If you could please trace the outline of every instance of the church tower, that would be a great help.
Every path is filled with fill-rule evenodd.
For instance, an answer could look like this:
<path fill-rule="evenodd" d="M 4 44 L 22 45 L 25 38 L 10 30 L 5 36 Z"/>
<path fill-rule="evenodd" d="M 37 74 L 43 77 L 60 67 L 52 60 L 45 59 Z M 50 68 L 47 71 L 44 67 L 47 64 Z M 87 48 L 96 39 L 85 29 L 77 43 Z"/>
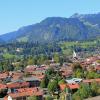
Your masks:
<path fill-rule="evenodd" d="M 77 55 L 75 51 L 73 51 L 73 58 L 77 58 Z"/>

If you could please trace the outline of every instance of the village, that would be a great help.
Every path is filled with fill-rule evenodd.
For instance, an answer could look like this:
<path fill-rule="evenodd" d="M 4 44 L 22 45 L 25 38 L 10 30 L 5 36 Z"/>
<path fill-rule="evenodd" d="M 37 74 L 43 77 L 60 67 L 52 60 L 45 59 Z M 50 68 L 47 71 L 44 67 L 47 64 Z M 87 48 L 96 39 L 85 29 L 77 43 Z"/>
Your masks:
<path fill-rule="evenodd" d="M 100 100 L 100 0 L 0 0 L 0 100 Z"/>
<path fill-rule="evenodd" d="M 83 59 L 78 58 L 77 54 L 74 52 L 73 51 L 73 56 L 71 59 L 72 63 L 68 63 L 64 62 L 62 66 L 58 63 L 55 63 L 54 59 L 50 60 L 49 63 L 50 61 L 49 65 L 45 65 L 45 64 L 40 66 L 34 65 L 27 65 L 25 69 L 24 70 L 10 71 L 4 72 L 0 72 L 0 100 L 83 100 L 84 98 L 88 98 L 93 96 L 97 96 L 100 95 L 100 55 L 96 55 Z M 84 93 L 87 94 L 83 96 L 80 95 L 79 97 L 77 94 L 78 91 L 81 91 L 81 88 L 85 92 L 86 89 L 83 89 L 86 84 L 88 87 L 90 86 L 93 88 L 90 90 L 92 95 Z M 89 92 L 89 90 L 89 89 L 86 91 Z M 94 89 L 93 87 L 94 85 Z"/>

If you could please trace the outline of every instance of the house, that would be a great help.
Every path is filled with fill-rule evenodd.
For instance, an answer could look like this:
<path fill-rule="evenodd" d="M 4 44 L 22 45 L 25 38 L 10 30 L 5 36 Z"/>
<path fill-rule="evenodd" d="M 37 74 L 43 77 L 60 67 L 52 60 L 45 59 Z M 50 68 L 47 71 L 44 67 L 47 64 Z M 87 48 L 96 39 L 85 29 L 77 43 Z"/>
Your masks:
<path fill-rule="evenodd" d="M 78 91 L 76 90 L 79 89 L 79 84 L 75 83 L 70 84 L 72 83 L 69 84 L 65 83 L 62 84 L 59 84 L 60 90 L 63 91 L 67 88 L 71 90 L 72 90 L 72 92 Z"/>
<path fill-rule="evenodd" d="M 9 73 L 8 72 L 4 72 L 2 73 L 1 71 L 0 76 L 0 80 L 2 80 L 2 81 L 9 76 Z"/>
<path fill-rule="evenodd" d="M 27 82 L 29 82 L 31 88 L 32 87 L 36 87 L 40 86 L 40 80 L 38 78 L 31 76 L 29 77 L 23 77 L 23 80 Z"/>
<path fill-rule="evenodd" d="M 69 84 L 78 83 L 79 83 L 83 80 L 80 78 L 73 78 L 65 81 Z"/>
<path fill-rule="evenodd" d="M 36 88 L 28 88 L 16 89 L 17 90 L 13 93 L 10 93 L 6 96 L 5 96 L 4 100 L 8 100 L 8 97 L 12 98 L 14 100 L 28 100 L 26 99 L 30 96 L 38 96 L 40 100 L 43 100 L 43 90 L 38 87 L 34 87 Z"/>
<path fill-rule="evenodd" d="M 24 74 L 25 73 L 20 72 L 16 72 L 12 71 L 14 72 L 10 72 L 11 80 L 11 82 L 15 82 L 19 80 L 22 80 L 22 78 Z"/>
<path fill-rule="evenodd" d="M 10 88 L 11 92 L 14 92 L 15 89 L 24 88 L 29 87 L 30 86 L 29 82 L 17 82 L 15 83 L 9 83 L 6 85 L 9 90 Z"/>
<path fill-rule="evenodd" d="M 45 76 L 45 71 L 41 71 L 37 70 L 38 71 L 34 71 L 32 75 L 34 77 L 39 78 L 37 79 L 42 80 Z"/>
<path fill-rule="evenodd" d="M 35 65 L 29 65 L 23 70 L 26 72 L 31 72 L 35 71 L 37 66 Z"/>
<path fill-rule="evenodd" d="M 63 77 L 70 77 L 72 75 L 73 71 L 71 66 L 67 66 L 65 67 L 61 67 L 60 72 L 61 73 Z"/>
<path fill-rule="evenodd" d="M 75 83 L 76 84 L 67 84 L 67 86 L 71 89 L 78 89 L 79 88 L 79 84 Z"/>
<path fill-rule="evenodd" d="M 45 72 L 47 68 L 45 66 L 41 67 L 43 66 L 28 66 L 25 70 L 25 71 L 28 75 L 32 75 L 30 76 L 40 79 L 38 80 L 42 80 L 45 76 Z"/>
<path fill-rule="evenodd" d="M 96 66 L 95 65 L 95 69 L 98 74 L 100 74 L 100 65 Z"/>
<path fill-rule="evenodd" d="M 100 84 L 100 78 L 96 78 L 98 79 L 87 79 L 82 81 L 83 83 L 90 84 L 93 82 L 98 82 L 96 83 Z"/>
<path fill-rule="evenodd" d="M 0 84 L 0 90 L 5 89 L 7 89 L 7 86 L 4 84 Z"/>
<path fill-rule="evenodd" d="M 60 90 L 63 91 L 67 86 L 67 84 L 65 83 L 61 83 L 63 84 L 59 84 Z"/>

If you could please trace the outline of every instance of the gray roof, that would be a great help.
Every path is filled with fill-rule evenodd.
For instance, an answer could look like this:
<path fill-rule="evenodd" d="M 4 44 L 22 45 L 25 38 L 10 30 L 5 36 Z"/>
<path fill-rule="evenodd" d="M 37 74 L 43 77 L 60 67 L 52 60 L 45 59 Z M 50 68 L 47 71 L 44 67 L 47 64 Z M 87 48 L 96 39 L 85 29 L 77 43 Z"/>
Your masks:
<path fill-rule="evenodd" d="M 15 80 L 11 79 L 11 82 L 15 83 L 16 82 L 24 82 L 22 81 L 24 80 L 20 79 Z"/>
<path fill-rule="evenodd" d="M 34 77 L 24 77 L 23 80 L 26 81 L 33 81 L 40 80 L 38 78 Z"/>

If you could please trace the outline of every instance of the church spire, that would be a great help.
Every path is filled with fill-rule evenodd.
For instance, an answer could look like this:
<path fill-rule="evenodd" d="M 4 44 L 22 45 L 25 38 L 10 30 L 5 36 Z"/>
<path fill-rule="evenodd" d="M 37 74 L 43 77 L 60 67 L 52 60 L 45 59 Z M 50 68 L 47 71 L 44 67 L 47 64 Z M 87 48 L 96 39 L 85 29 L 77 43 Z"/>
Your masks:
<path fill-rule="evenodd" d="M 73 51 L 73 58 L 77 58 L 77 55 L 75 51 Z"/>

